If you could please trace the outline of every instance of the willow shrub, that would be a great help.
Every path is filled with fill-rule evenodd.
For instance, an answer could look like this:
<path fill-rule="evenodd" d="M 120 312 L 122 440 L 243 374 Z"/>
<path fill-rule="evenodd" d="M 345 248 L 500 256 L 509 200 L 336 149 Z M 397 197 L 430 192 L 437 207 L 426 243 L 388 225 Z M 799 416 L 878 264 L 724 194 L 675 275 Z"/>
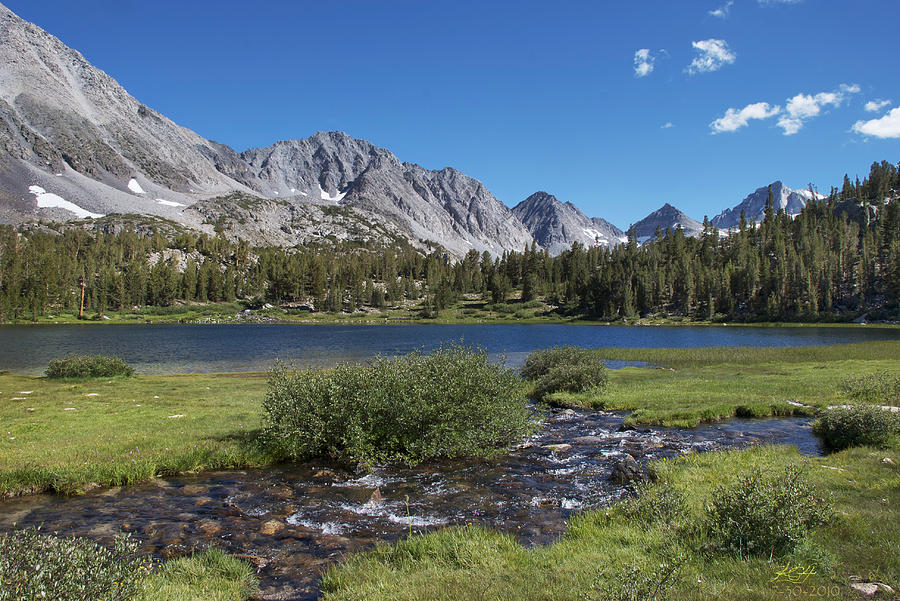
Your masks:
<path fill-rule="evenodd" d="M 86 378 L 124 376 L 128 377 L 134 374 L 134 369 L 123 360 L 117 357 L 98 355 L 83 355 L 71 354 L 62 359 L 52 359 L 49 363 L 46 373 L 47 377 L 52 379 L 75 378 Z"/>
<path fill-rule="evenodd" d="M 789 553 L 800 543 L 811 529 L 826 522 L 833 513 L 832 499 L 818 493 L 799 466 L 789 466 L 782 472 L 766 473 L 757 468 L 741 475 L 734 481 L 717 487 L 712 496 L 707 523 L 708 531 L 717 549 L 743 558 L 752 556 L 773 557 Z"/>
<path fill-rule="evenodd" d="M 884 447 L 889 445 L 894 438 L 900 435 L 900 413 L 886 410 L 876 406 L 864 405 L 857 405 L 848 407 L 837 407 L 821 411 L 813 425 L 813 432 L 824 440 L 827 446 L 834 451 L 856 446 L 865 446 Z"/>
<path fill-rule="evenodd" d="M 281 364 L 271 370 L 264 405 L 266 417 L 263 440 L 290 458 L 300 460 L 324 455 L 349 463 L 373 464 L 388 461 L 400 461 L 412 464 L 431 458 L 490 455 L 534 430 L 531 411 L 526 404 L 521 380 L 512 370 L 489 360 L 485 351 L 455 345 L 441 348 L 427 355 L 417 352 L 399 357 L 378 357 L 365 364 L 343 364 L 329 370 L 288 370 Z"/>
<path fill-rule="evenodd" d="M 595 351 L 569 346 L 564 346 L 534 351 L 527 356 L 521 372 L 523 377 L 534 381 L 532 396 L 539 401 L 546 401 L 548 396 L 556 392 L 571 392 L 576 393 L 590 391 L 602 392 L 608 384 L 605 362 Z"/>
<path fill-rule="evenodd" d="M 74 537 L 66 538 L 42 534 L 36 527 L 0 534 L 0 601 L 70 600 L 75 601 L 128 601 L 139 597 L 142 581 L 148 571 L 149 563 L 137 555 L 137 543 L 123 536 L 117 537 L 112 548 L 107 548 L 84 538 Z"/>

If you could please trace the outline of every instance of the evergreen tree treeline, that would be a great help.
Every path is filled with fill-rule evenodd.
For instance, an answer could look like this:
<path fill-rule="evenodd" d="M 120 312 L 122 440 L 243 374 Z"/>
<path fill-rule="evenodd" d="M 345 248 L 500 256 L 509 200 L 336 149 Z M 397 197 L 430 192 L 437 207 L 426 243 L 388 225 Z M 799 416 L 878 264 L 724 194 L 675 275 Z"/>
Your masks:
<path fill-rule="evenodd" d="M 514 294 L 524 301 L 543 299 L 566 314 L 612 319 L 651 315 L 677 315 L 700 319 L 755 320 L 815 320 L 876 309 L 896 315 L 900 283 L 900 176 L 894 164 L 874 163 L 866 180 L 851 182 L 848 177 L 823 200 L 811 202 L 795 219 L 768 205 L 763 223 L 753 224 L 742 218 L 741 225 L 724 236 L 706 220 L 698 238 L 686 237 L 680 229 L 658 233 L 657 239 L 639 246 L 634 240 L 614 248 L 573 246 L 555 258 L 535 246 L 495 258 L 473 250 L 455 263 L 442 253 L 424 255 L 412 247 L 372 248 L 346 243 L 330 247 L 252 248 L 245 242 L 191 232 L 139 234 L 129 229 L 115 233 L 89 232 L 75 226 L 58 232 L 0 226 L 0 321 L 31 319 L 53 312 L 79 310 L 83 282 L 85 311 L 96 313 L 147 306 L 167 306 L 179 301 L 211 302 L 255 299 L 276 304 L 302 304 L 316 311 L 352 311 L 365 306 L 384 308 L 407 300 L 422 304 L 424 315 L 434 315 L 456 302 L 461 294 L 478 294 L 493 302 L 504 302 Z"/>

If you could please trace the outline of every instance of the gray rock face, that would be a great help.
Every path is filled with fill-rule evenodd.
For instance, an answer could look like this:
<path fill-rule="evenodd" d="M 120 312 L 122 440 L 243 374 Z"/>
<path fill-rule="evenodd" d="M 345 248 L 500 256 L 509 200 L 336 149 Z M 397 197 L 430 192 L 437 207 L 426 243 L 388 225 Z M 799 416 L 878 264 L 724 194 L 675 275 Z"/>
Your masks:
<path fill-rule="evenodd" d="M 307 139 L 281 142 L 264 149 L 247 150 L 241 155 L 249 166 L 253 179 L 244 180 L 262 193 L 280 198 L 289 197 L 350 208 L 390 223 L 405 231 L 413 241 L 435 241 L 456 256 L 462 256 L 471 249 L 499 254 L 506 250 L 521 250 L 534 239 L 516 217 L 479 182 L 452 168 L 432 171 L 415 164 L 402 162 L 388 150 L 339 132 L 319 133 Z"/>
<path fill-rule="evenodd" d="M 712 225 L 720 229 L 729 229 L 739 226 L 741 213 L 743 210 L 747 222 L 763 222 L 768 197 L 768 192 L 771 187 L 774 202 L 773 207 L 776 213 L 782 208 L 789 215 L 795 215 L 800 213 L 812 197 L 812 193 L 808 190 L 793 190 L 785 185 L 780 181 L 775 181 L 769 186 L 760 187 L 746 197 L 741 203 L 730 209 L 725 210 L 711 220 Z"/>
<path fill-rule="evenodd" d="M 141 174 L 148 181 L 175 192 L 218 193 L 235 188 L 234 182 L 216 170 L 212 162 L 202 157 L 216 155 L 219 149 L 191 131 L 178 126 L 132 97 L 108 75 L 91 65 L 83 56 L 40 28 L 21 19 L 0 4 L 0 117 L 0 144 L 12 156 L 44 171 L 58 173 L 70 170 L 102 182 L 114 190 L 134 194 L 127 186 L 131 178 Z"/>
<path fill-rule="evenodd" d="M 576 240 L 585 246 L 613 246 L 625 241 L 624 233 L 613 225 L 600 218 L 591 219 L 584 215 L 576 206 L 569 202 L 563 203 L 554 196 L 540 190 L 527 198 L 512 209 L 513 214 L 521 220 L 539 245 L 547 249 L 551 255 L 557 255 L 570 248 Z"/>
<path fill-rule="evenodd" d="M 680 224 L 685 236 L 697 236 L 702 230 L 702 224 L 691 218 L 675 207 L 667 203 L 660 208 L 632 226 L 638 242 L 643 243 L 654 238 L 658 227 L 664 232 L 668 229 L 675 230 Z"/>
<path fill-rule="evenodd" d="M 162 216 L 188 226 L 209 230 L 211 219 L 226 216 L 233 236 L 288 245 L 310 241 L 318 230 L 342 239 L 379 230 L 379 237 L 401 234 L 420 247 L 429 240 L 460 257 L 471 249 L 499 254 L 506 250 L 520 250 L 534 240 L 524 225 L 479 182 L 451 168 L 433 172 L 399 160 L 389 151 L 338 132 L 319 133 L 307 139 L 287 141 L 240 153 L 177 125 L 133 98 L 116 82 L 54 36 L 21 19 L 0 4 L 0 221 L 17 223 L 40 216 L 64 220 L 87 214 L 131 213 Z M 270 201 L 255 215 L 229 201 L 217 208 L 214 200 L 235 192 Z M 324 206 L 341 206 L 342 212 L 328 212 Z M 188 209 L 199 200 L 204 205 Z"/>

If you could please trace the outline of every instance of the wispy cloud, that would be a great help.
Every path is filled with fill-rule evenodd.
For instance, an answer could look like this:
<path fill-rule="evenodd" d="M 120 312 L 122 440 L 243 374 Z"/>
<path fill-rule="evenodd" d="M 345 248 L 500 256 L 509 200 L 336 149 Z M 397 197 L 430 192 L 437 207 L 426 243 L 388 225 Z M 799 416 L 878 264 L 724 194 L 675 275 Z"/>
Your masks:
<path fill-rule="evenodd" d="M 709 39 L 692 42 L 693 48 L 697 51 L 697 55 L 685 70 L 691 75 L 716 71 L 726 64 L 730 64 L 735 61 L 736 56 L 729 48 L 727 42 L 717 39 Z"/>
<path fill-rule="evenodd" d="M 634 54 L 634 71 L 636 77 L 644 77 L 650 74 L 654 69 L 655 58 L 651 53 L 650 49 L 646 48 L 638 49 Z"/>
<path fill-rule="evenodd" d="M 877 112 L 891 104 L 891 100 L 876 99 L 867 102 L 864 106 L 864 110 L 868 112 Z"/>
<path fill-rule="evenodd" d="M 776 115 L 782 110 L 779 106 L 772 106 L 766 102 L 759 102 L 750 104 L 741 109 L 729 108 L 723 116 L 709 124 L 714 133 L 720 133 L 733 132 L 748 125 L 750 120 L 760 120 L 767 119 Z"/>
<path fill-rule="evenodd" d="M 783 129 L 784 135 L 794 135 L 802 128 L 805 121 L 817 116 L 822 112 L 823 108 L 840 106 L 849 94 L 854 94 L 860 92 L 860 87 L 855 84 L 842 84 L 837 90 L 830 92 L 821 92 L 814 95 L 798 94 L 786 100 L 785 112 L 780 118 L 777 125 Z"/>
<path fill-rule="evenodd" d="M 723 5 L 713 10 L 708 11 L 708 14 L 711 16 L 723 19 L 727 19 L 730 14 L 730 10 L 734 3 L 734 0 L 729 0 Z"/>
<path fill-rule="evenodd" d="M 822 92 L 812 95 L 800 93 L 786 100 L 784 108 L 764 102 L 749 104 L 742 109 L 730 108 L 726 110 L 725 115 L 709 124 L 713 134 L 720 133 L 733 132 L 748 125 L 750 120 L 763 120 L 780 115 L 777 124 L 786 136 L 796 134 L 803 126 L 806 121 L 817 116 L 828 107 L 838 107 L 852 94 L 860 93 L 860 86 L 856 84 L 841 84 L 836 90 L 829 92 Z"/>
<path fill-rule="evenodd" d="M 900 138 L 900 107 L 891 110 L 885 115 L 880 118 L 867 121 L 858 121 L 853 125 L 852 130 L 863 135 L 881 138 Z"/>
<path fill-rule="evenodd" d="M 667 129 L 675 127 L 673 126 L 675 125 L 671 122 L 667 122 L 660 127 L 662 129 Z"/>

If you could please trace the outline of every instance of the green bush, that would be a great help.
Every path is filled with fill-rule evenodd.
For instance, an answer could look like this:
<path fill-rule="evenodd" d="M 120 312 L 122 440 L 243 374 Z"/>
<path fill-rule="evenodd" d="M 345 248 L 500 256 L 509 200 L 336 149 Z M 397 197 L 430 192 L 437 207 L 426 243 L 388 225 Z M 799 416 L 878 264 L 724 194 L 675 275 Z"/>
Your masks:
<path fill-rule="evenodd" d="M 137 544 L 124 536 L 117 537 L 112 549 L 105 548 L 87 539 L 75 537 L 65 538 L 41 534 L 37 528 L 28 528 L 0 536 L 0 601 L 34 601 L 51 599 L 61 601 L 124 601 L 136 598 L 140 590 L 142 581 L 149 568 L 148 562 L 136 556 Z"/>
<path fill-rule="evenodd" d="M 485 310 L 492 311 L 503 314 L 510 314 L 515 311 L 515 307 L 509 304 L 501 302 L 490 304 L 485 306 Z"/>
<path fill-rule="evenodd" d="M 900 413 L 893 412 L 870 405 L 859 405 L 848 407 L 839 407 L 823 410 L 813 424 L 813 432 L 824 440 L 827 446 L 835 451 L 854 446 L 868 446 L 883 447 L 888 445 L 895 435 L 900 434 Z"/>
<path fill-rule="evenodd" d="M 426 356 L 417 352 L 401 357 L 379 357 L 366 364 L 343 364 L 326 371 L 289 371 L 279 364 L 270 373 L 267 394 L 264 401 L 266 420 L 263 441 L 295 460 L 324 455 L 348 462 L 376 463 L 395 460 L 414 463 L 430 458 L 489 455 L 535 429 L 525 401 L 520 378 L 501 364 L 490 362 L 485 351 L 455 345 L 441 348 Z"/>
<path fill-rule="evenodd" d="M 791 551 L 801 542 L 810 529 L 827 521 L 831 513 L 831 500 L 818 496 L 798 466 L 788 466 L 784 472 L 766 474 L 757 468 L 737 478 L 735 482 L 720 486 L 713 492 L 707 524 L 708 531 L 714 547 L 722 551 L 742 557 L 757 556 L 778 556 Z"/>
<path fill-rule="evenodd" d="M 601 573 L 599 580 L 585 597 L 589 601 L 661 601 L 670 599 L 670 593 L 677 582 L 679 573 L 686 562 L 684 554 L 677 552 L 671 552 L 659 563 L 632 561 L 626 563 L 608 575 Z"/>
<path fill-rule="evenodd" d="M 65 378 L 85 378 L 123 376 L 130 376 L 134 374 L 134 369 L 118 357 L 98 355 L 81 355 L 71 354 L 62 359 L 55 359 L 51 360 L 45 373 L 48 378 L 56 379 Z"/>
<path fill-rule="evenodd" d="M 605 362 L 596 352 L 571 346 L 564 346 L 534 351 L 527 356 L 521 374 L 527 379 L 536 381 L 531 396 L 540 401 L 544 401 L 548 395 L 557 392 L 584 392 L 589 390 L 602 391 L 608 384 Z"/>
<path fill-rule="evenodd" d="M 650 483 L 646 482 L 638 482 L 635 486 L 636 496 L 623 503 L 623 510 L 628 517 L 647 525 L 658 523 L 668 527 L 673 527 L 687 516 L 686 503 L 683 495 L 667 482 Z"/>
<path fill-rule="evenodd" d="M 854 400 L 861 402 L 884 404 L 897 404 L 900 400 L 900 375 L 884 371 L 879 372 L 847 377 L 842 383 L 841 387 L 844 394 Z"/>

